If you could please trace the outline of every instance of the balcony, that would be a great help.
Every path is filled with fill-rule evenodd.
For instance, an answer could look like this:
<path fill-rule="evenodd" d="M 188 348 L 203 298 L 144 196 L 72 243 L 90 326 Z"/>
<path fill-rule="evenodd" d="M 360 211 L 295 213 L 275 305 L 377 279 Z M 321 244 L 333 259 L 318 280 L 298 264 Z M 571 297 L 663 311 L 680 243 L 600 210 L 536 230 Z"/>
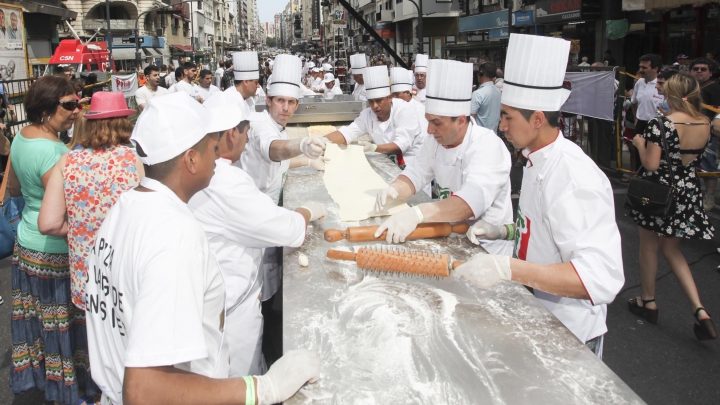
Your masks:
<path fill-rule="evenodd" d="M 388 23 L 393 21 L 394 17 L 394 11 L 392 10 L 380 10 L 380 11 L 376 13 L 376 23 L 380 24 L 381 23 Z"/>

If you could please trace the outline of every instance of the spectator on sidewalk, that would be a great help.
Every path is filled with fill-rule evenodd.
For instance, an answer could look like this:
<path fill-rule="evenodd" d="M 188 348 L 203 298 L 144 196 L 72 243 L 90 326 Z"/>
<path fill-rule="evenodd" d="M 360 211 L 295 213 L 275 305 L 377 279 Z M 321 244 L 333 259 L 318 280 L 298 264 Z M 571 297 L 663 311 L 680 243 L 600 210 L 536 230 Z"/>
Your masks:
<path fill-rule="evenodd" d="M 631 100 L 632 104 L 633 112 L 636 118 L 635 123 L 636 134 L 644 134 L 648 121 L 657 116 L 657 108 L 661 103 L 664 98 L 657 93 L 656 85 L 659 69 L 662 64 L 662 60 L 659 55 L 647 54 L 640 57 L 640 65 L 638 73 L 639 78 L 635 84 Z M 639 156 L 635 145 L 629 146 L 631 163 L 639 164 Z"/>
<path fill-rule="evenodd" d="M 702 102 L 708 105 L 715 106 L 720 106 L 720 85 L 716 81 L 712 79 L 714 64 L 710 61 L 704 58 L 699 58 L 692 61 L 690 68 L 691 73 L 699 83 L 700 87 Z M 701 170 L 707 172 L 718 172 L 717 159 L 717 138 L 713 136 L 700 166 Z M 705 193 L 703 199 L 703 203 L 705 211 L 710 211 L 715 208 L 715 194 L 718 181 L 718 177 L 704 177 Z M 714 118 L 715 114 L 712 110 L 702 109 L 701 113 L 711 120 Z"/>
<path fill-rule="evenodd" d="M 479 88 L 472 93 L 471 110 L 471 114 L 476 123 L 480 126 L 488 129 L 496 133 L 500 122 L 501 92 L 494 84 L 494 80 L 496 77 L 497 68 L 495 64 L 491 62 L 486 62 L 480 65 L 479 70 L 475 72 L 479 83 Z"/>

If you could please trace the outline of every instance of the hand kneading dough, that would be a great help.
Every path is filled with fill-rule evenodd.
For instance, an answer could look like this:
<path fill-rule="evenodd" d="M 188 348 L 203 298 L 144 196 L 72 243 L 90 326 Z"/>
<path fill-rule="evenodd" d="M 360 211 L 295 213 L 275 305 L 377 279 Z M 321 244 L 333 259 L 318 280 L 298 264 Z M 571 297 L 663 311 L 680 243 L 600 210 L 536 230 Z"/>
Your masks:
<path fill-rule="evenodd" d="M 301 253 L 298 256 L 298 262 L 301 267 L 307 267 L 309 263 L 309 260 L 307 256 Z"/>
<path fill-rule="evenodd" d="M 327 144 L 325 156 L 331 160 L 326 163 L 323 179 L 329 194 L 340 207 L 338 214 L 341 220 L 345 222 L 365 220 L 370 217 L 387 216 L 410 207 L 402 201 L 393 201 L 387 204 L 384 210 L 379 213 L 373 212 L 377 193 L 388 186 L 386 182 L 372 168 L 366 158 L 362 146 L 350 145 L 344 151 L 334 144 Z"/>

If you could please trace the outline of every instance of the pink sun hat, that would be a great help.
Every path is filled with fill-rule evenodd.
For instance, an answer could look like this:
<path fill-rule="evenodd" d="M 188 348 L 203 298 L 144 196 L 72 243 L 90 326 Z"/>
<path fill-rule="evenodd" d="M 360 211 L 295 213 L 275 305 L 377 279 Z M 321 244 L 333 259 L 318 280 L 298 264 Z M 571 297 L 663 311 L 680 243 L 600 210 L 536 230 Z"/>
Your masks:
<path fill-rule="evenodd" d="M 87 119 L 104 119 L 118 117 L 126 117 L 136 113 L 136 111 L 128 108 L 123 94 L 118 92 L 103 92 L 95 92 L 92 97 L 90 108 L 83 116 Z"/>

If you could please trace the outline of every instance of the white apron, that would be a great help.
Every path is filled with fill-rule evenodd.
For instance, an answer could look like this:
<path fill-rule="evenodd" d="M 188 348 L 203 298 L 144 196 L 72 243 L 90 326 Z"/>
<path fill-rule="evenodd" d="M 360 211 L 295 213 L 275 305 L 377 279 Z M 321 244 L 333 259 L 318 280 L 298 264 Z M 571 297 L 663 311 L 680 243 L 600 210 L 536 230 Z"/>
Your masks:
<path fill-rule="evenodd" d="M 261 311 L 261 282 L 256 282 L 248 292 L 248 296 L 242 300 L 240 304 L 229 310 L 226 316 L 228 324 L 243 325 L 243 328 L 226 328 L 225 334 L 233 349 L 230 353 L 230 378 L 251 375 L 261 375 L 265 373 L 267 368 L 262 352 L 263 318 Z"/>

